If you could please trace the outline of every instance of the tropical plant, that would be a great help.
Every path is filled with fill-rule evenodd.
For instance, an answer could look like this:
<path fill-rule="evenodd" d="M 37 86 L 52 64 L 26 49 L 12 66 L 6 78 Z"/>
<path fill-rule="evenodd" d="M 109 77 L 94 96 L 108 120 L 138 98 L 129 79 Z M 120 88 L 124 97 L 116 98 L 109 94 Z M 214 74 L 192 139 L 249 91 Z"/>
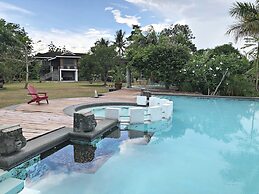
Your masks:
<path fill-rule="evenodd" d="M 239 77 L 242 82 L 242 86 L 245 86 L 244 82 L 248 81 L 247 82 L 246 86 L 251 85 L 247 78 L 245 74 L 250 67 L 250 65 L 247 59 L 239 53 L 236 53 L 236 49 L 224 45 L 214 48 L 216 49 L 209 50 L 202 52 L 203 53 L 198 52 L 193 55 L 191 59 L 181 71 L 182 73 L 182 80 L 183 86 L 181 87 L 186 87 L 186 82 L 193 91 L 197 91 L 207 95 L 214 94 L 228 95 L 241 94 L 245 88 L 240 88 L 238 93 L 236 88 L 232 87 L 236 84 L 241 82 L 237 82 Z"/>
<path fill-rule="evenodd" d="M 235 2 L 229 12 L 231 16 L 237 20 L 237 22 L 231 26 L 230 25 L 230 29 L 226 32 L 229 34 L 233 34 L 235 38 L 236 41 L 241 38 L 245 38 L 245 39 L 248 44 L 244 47 L 248 47 L 255 46 L 256 48 L 256 56 L 254 62 L 255 60 L 255 80 L 256 80 L 255 84 L 256 90 L 258 90 L 258 86 L 259 74 L 258 70 L 259 62 L 259 9 L 259 0 L 257 0 L 254 4 L 250 2 Z M 251 45 L 251 41 L 255 41 L 252 43 Z"/>
<path fill-rule="evenodd" d="M 116 31 L 115 39 L 114 43 L 118 51 L 119 55 L 119 56 L 123 57 L 125 51 L 126 45 L 125 34 L 126 33 L 121 30 L 117 30 L 119 31 Z"/>
<path fill-rule="evenodd" d="M 128 88 L 131 87 L 131 76 L 130 67 L 129 65 L 125 63 L 125 51 L 127 42 L 125 38 L 125 32 L 124 32 L 121 30 L 120 30 L 116 32 L 114 45 L 115 45 L 118 52 L 119 56 L 120 63 L 118 67 L 116 66 L 114 73 L 114 78 L 119 78 L 120 79 L 115 79 L 117 83 L 118 82 L 122 82 L 123 78 L 122 79 L 123 74 L 122 71 L 124 71 L 126 69 L 127 80 L 126 78 Z"/>

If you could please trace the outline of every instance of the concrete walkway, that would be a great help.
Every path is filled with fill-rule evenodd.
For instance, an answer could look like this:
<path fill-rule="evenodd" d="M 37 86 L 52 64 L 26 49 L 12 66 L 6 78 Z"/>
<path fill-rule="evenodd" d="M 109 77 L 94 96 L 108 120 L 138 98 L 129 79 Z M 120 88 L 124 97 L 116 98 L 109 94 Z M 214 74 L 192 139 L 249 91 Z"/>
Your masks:
<path fill-rule="evenodd" d="M 19 124 L 22 126 L 24 135 L 26 138 L 28 140 L 52 131 L 62 127 L 72 127 L 73 123 L 73 118 L 63 113 L 63 109 L 69 106 L 73 105 L 82 104 L 89 104 L 105 102 L 136 102 L 136 96 L 141 92 L 134 90 L 120 90 L 114 92 L 106 93 L 99 98 L 92 98 L 88 97 L 82 98 L 71 98 L 57 99 L 51 100 L 51 95 L 50 98 L 49 104 L 42 103 L 41 105 L 33 104 L 23 104 L 19 105 L 14 108 L 4 108 L 0 109 L 0 124 Z"/>

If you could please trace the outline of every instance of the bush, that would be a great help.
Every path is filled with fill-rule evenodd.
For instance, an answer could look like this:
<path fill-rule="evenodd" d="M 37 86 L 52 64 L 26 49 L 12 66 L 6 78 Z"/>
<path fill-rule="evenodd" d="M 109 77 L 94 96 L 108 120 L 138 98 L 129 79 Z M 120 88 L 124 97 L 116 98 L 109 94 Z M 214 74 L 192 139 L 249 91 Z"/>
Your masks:
<path fill-rule="evenodd" d="M 179 87 L 180 91 L 189 92 L 193 92 L 194 90 L 192 84 L 189 82 L 183 82 L 181 83 L 180 83 Z"/>
<path fill-rule="evenodd" d="M 226 83 L 225 87 L 221 92 L 222 95 L 241 96 L 257 96 L 258 94 L 259 93 L 255 90 L 254 85 L 249 79 L 242 75 L 234 75 L 236 76 L 232 76 Z"/>

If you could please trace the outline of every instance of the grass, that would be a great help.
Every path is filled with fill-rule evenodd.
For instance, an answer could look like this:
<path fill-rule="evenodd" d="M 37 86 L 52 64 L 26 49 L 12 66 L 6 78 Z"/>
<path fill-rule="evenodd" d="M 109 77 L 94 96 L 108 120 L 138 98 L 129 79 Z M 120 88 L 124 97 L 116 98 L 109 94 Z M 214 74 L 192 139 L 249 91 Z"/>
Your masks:
<path fill-rule="evenodd" d="M 41 83 L 37 82 L 33 82 L 32 85 L 34 85 L 37 90 L 43 92 L 47 92 L 49 99 L 65 98 L 76 97 L 85 97 L 94 96 L 94 91 L 97 90 L 99 94 L 100 93 L 104 93 L 108 91 L 108 88 L 104 87 L 102 83 L 96 83 L 90 84 L 87 82 L 52 82 L 43 82 Z M 31 97 L 27 95 L 27 91 L 24 87 L 24 82 L 20 82 L 22 83 L 10 83 L 4 84 L 4 88 L 0 90 L 0 108 L 1 108 L 12 105 L 23 103 L 25 103 L 31 99 Z"/>

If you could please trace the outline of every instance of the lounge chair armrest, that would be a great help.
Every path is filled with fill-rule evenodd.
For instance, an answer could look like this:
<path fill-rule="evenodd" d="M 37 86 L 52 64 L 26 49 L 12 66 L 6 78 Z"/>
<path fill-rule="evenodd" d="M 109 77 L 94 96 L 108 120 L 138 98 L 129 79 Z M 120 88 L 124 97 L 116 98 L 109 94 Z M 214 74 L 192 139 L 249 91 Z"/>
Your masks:
<path fill-rule="evenodd" d="M 47 96 L 47 92 L 38 92 L 38 94 L 42 95 Z"/>
<path fill-rule="evenodd" d="M 38 95 L 35 93 L 28 93 L 28 95 Z"/>

